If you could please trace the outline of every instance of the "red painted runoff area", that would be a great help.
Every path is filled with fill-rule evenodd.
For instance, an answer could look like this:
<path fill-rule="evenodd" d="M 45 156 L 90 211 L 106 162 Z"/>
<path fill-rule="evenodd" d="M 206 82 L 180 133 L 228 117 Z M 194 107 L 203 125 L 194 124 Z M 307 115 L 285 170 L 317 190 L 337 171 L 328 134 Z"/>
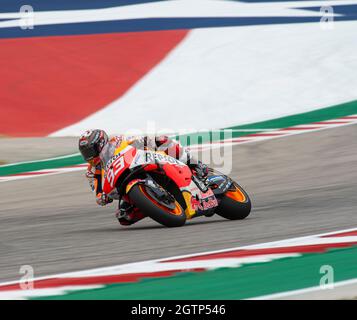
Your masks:
<path fill-rule="evenodd" d="M 92 35 L 5 39 L 0 39 L 0 98 L 1 104 L 0 135 L 11 136 L 44 136 L 77 122 L 99 110 L 121 96 L 156 65 L 162 61 L 165 57 L 187 34 L 187 30 L 126 33 L 100 34 Z"/>

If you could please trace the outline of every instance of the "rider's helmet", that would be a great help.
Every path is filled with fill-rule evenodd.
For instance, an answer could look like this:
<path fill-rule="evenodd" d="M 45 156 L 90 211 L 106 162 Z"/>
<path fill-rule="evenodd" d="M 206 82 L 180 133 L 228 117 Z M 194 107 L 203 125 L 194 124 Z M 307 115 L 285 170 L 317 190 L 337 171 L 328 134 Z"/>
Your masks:
<path fill-rule="evenodd" d="M 88 130 L 82 134 L 79 140 L 79 150 L 83 157 L 85 161 L 90 163 L 95 164 L 99 162 L 99 155 L 103 148 L 108 142 L 108 136 L 105 131 L 98 129 L 93 130 Z"/>

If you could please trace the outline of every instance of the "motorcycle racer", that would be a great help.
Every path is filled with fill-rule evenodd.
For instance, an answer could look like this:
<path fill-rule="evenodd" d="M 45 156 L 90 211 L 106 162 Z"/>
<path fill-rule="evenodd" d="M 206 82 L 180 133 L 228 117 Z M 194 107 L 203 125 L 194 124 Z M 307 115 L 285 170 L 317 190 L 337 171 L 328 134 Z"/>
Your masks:
<path fill-rule="evenodd" d="M 96 195 L 96 201 L 98 205 L 103 206 L 114 201 L 104 193 L 102 189 L 102 182 L 104 163 L 109 159 L 105 159 L 108 155 L 113 156 L 112 152 L 124 141 L 130 142 L 130 144 L 134 144 L 136 148 L 144 150 L 159 151 L 163 152 L 187 164 L 195 175 L 203 181 L 208 174 L 208 167 L 199 161 L 195 161 L 187 149 L 183 147 L 176 141 L 164 135 L 152 137 L 147 136 L 131 137 L 126 137 L 122 135 L 109 138 L 105 131 L 98 129 L 88 130 L 81 135 L 79 141 L 79 149 L 84 159 L 88 164 L 86 175 L 92 190 Z M 116 215 L 121 225 L 130 225 L 137 222 L 145 217 L 142 213 L 135 208 L 128 202 L 121 200 Z"/>

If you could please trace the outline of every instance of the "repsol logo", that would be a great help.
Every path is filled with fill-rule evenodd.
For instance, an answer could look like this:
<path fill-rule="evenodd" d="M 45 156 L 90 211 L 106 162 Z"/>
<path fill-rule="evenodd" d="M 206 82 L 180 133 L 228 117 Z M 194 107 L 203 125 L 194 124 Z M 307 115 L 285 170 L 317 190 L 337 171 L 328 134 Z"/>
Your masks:
<path fill-rule="evenodd" d="M 146 152 L 146 161 L 149 162 L 168 162 L 166 163 L 181 165 L 181 164 L 177 159 L 164 155 L 157 153 Z"/>

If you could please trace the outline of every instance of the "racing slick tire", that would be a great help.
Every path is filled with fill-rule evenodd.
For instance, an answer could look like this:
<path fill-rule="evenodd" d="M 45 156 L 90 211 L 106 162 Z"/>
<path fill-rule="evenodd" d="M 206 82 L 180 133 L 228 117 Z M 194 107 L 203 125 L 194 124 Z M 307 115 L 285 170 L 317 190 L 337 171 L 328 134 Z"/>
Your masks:
<path fill-rule="evenodd" d="M 217 214 L 227 219 L 232 220 L 241 220 L 246 218 L 250 214 L 251 210 L 251 201 L 248 195 L 243 188 L 238 185 L 239 184 L 234 183 L 235 190 L 230 190 L 226 192 L 221 200 L 219 205 L 216 211 Z"/>
<path fill-rule="evenodd" d="M 133 186 L 129 193 L 130 198 L 136 207 L 140 209 L 143 214 L 151 218 L 157 222 L 167 227 L 179 227 L 184 225 L 186 221 L 186 215 L 183 209 L 179 203 L 175 199 L 175 203 L 172 203 L 172 209 L 168 208 L 168 207 L 161 203 L 153 196 L 149 193 L 145 186 L 146 185 L 138 184 Z"/>

